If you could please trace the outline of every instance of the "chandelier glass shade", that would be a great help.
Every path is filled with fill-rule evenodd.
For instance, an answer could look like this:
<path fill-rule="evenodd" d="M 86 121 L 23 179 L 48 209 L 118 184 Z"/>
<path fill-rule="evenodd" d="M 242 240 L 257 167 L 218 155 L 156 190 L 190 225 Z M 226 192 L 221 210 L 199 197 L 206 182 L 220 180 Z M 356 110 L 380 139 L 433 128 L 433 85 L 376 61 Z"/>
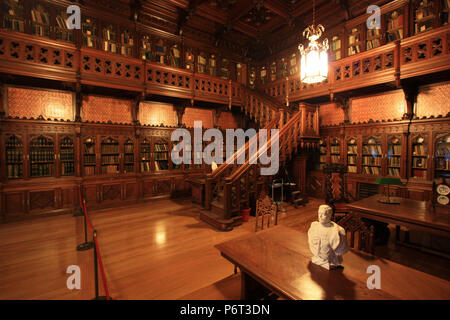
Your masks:
<path fill-rule="evenodd" d="M 305 48 L 301 43 L 298 47 L 301 55 L 300 68 L 300 81 L 306 83 L 316 83 L 324 81 L 328 75 L 328 55 L 327 51 L 329 47 L 327 38 L 321 44 L 318 41 L 324 31 L 324 27 L 320 24 L 316 26 L 313 24 L 304 30 L 303 36 L 309 40 L 309 45 Z"/>

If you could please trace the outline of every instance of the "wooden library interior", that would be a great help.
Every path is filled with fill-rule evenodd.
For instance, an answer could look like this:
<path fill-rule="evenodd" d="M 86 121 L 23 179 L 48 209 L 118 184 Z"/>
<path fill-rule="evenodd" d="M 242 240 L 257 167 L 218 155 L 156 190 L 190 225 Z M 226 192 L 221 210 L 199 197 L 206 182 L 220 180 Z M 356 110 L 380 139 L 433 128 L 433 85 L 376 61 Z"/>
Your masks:
<path fill-rule="evenodd" d="M 0 0 L 0 300 L 256 300 L 450 300 L 450 0 L 77 0 Z"/>

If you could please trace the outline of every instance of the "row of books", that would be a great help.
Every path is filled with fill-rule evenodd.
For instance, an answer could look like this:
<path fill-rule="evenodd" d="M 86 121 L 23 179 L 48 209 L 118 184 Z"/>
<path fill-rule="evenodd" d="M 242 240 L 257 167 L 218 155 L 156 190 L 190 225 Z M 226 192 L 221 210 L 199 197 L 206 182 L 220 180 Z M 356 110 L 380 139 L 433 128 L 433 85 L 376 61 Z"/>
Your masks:
<path fill-rule="evenodd" d="M 21 150 L 7 150 L 7 154 L 6 159 L 7 162 L 18 162 L 22 161 L 22 157 L 23 155 Z"/>
<path fill-rule="evenodd" d="M 400 157 L 393 157 L 388 159 L 388 166 L 400 166 Z"/>
<path fill-rule="evenodd" d="M 48 13 L 37 11 L 39 10 L 31 10 L 32 21 L 37 23 L 42 24 L 49 25 L 50 23 L 50 21 Z"/>
<path fill-rule="evenodd" d="M 141 172 L 149 172 L 151 167 L 150 164 L 150 162 L 141 162 Z"/>
<path fill-rule="evenodd" d="M 320 153 L 322 154 L 326 154 L 327 152 L 327 151 L 326 147 L 321 146 L 320 149 Z"/>
<path fill-rule="evenodd" d="M 394 41 L 403 39 L 403 29 L 398 29 L 398 30 L 390 32 L 387 33 L 387 40 L 388 42 L 392 42 Z"/>
<path fill-rule="evenodd" d="M 61 169 L 62 170 L 61 175 L 70 175 L 74 174 L 75 170 L 74 163 L 70 162 L 66 162 L 68 163 L 63 163 Z"/>
<path fill-rule="evenodd" d="M 421 158 L 423 157 L 417 158 L 418 157 L 412 159 L 412 164 L 413 168 L 425 168 L 427 167 L 426 158 Z"/>
<path fill-rule="evenodd" d="M 366 43 L 366 49 L 368 50 L 379 47 L 381 44 L 380 39 L 375 39 L 371 40 L 368 40 Z"/>
<path fill-rule="evenodd" d="M 102 174 L 108 174 L 119 173 L 119 166 L 117 165 L 107 165 L 102 167 Z"/>
<path fill-rule="evenodd" d="M 95 164 L 96 162 L 96 157 L 94 153 L 94 155 L 88 154 L 89 155 L 84 155 L 84 163 L 87 164 Z"/>
<path fill-rule="evenodd" d="M 60 152 L 60 159 L 65 161 L 69 161 L 74 160 L 74 150 L 72 149 L 61 149 Z"/>
<path fill-rule="evenodd" d="M 37 139 L 34 139 L 30 144 L 31 147 L 53 147 L 53 142 L 46 139 L 46 138 L 41 137 Z"/>
<path fill-rule="evenodd" d="M 6 16 L 4 18 L 4 27 L 11 30 L 21 32 L 23 33 L 24 31 L 24 21 L 21 19 L 17 19 Z"/>
<path fill-rule="evenodd" d="M 333 155 L 332 157 L 331 155 L 331 163 L 339 163 L 340 160 L 340 156 Z"/>
<path fill-rule="evenodd" d="M 396 155 L 400 155 L 401 153 L 401 145 L 390 145 L 388 149 L 388 154 Z"/>
<path fill-rule="evenodd" d="M 53 161 L 54 159 L 54 154 L 53 150 L 44 150 L 40 151 L 31 151 L 30 154 L 30 159 L 32 162 L 35 161 Z"/>
<path fill-rule="evenodd" d="M 168 170 L 168 162 L 166 161 L 156 161 L 155 163 L 155 167 L 157 171 L 162 170 Z"/>
<path fill-rule="evenodd" d="M 131 144 L 125 144 L 124 148 L 124 152 L 127 153 L 134 153 L 134 146 Z"/>
<path fill-rule="evenodd" d="M 379 167 L 375 167 L 363 166 L 362 168 L 362 172 L 363 174 L 380 175 L 380 169 Z"/>
<path fill-rule="evenodd" d="M 440 159 L 437 159 L 436 168 L 436 170 L 450 170 L 450 160 L 442 158 L 438 158 Z"/>
<path fill-rule="evenodd" d="M 360 53 L 361 51 L 361 49 L 359 45 L 355 45 L 357 46 L 352 46 L 348 48 L 348 54 L 349 56 Z"/>
<path fill-rule="evenodd" d="M 363 145 L 363 154 L 369 155 L 381 155 L 382 153 L 381 146 L 379 145 Z"/>
<path fill-rule="evenodd" d="M 126 173 L 130 173 L 134 171 L 134 165 L 132 164 L 126 164 L 124 167 L 124 172 Z"/>
<path fill-rule="evenodd" d="M 106 144 L 102 144 L 101 151 L 103 154 L 106 153 L 108 154 L 113 153 L 119 153 L 119 148 L 118 144 L 111 144 L 113 145 Z"/>
<path fill-rule="evenodd" d="M 417 145 L 413 145 L 413 155 L 425 155 L 425 148 L 423 144 L 417 144 L 419 145 L 415 144 Z"/>
<path fill-rule="evenodd" d="M 349 165 L 355 165 L 356 163 L 357 156 L 355 155 L 353 156 L 349 156 L 347 157 L 347 161 Z"/>
<path fill-rule="evenodd" d="M 84 153 L 87 154 L 95 154 L 95 145 L 91 144 L 84 144 Z"/>
<path fill-rule="evenodd" d="M 155 150 L 156 152 L 163 151 L 168 151 L 168 145 L 166 144 L 155 144 Z"/>
<path fill-rule="evenodd" d="M 31 167 L 31 176 L 34 177 L 45 176 L 49 176 L 53 175 L 53 164 L 32 164 Z"/>
<path fill-rule="evenodd" d="M 427 30 L 432 28 L 433 26 L 433 21 L 431 20 L 429 20 L 422 23 L 416 23 L 415 26 L 415 34 L 417 34 L 421 32 L 427 31 Z"/>
<path fill-rule="evenodd" d="M 96 37 L 94 36 L 84 36 L 84 45 L 87 47 L 92 48 L 96 46 Z"/>
<path fill-rule="evenodd" d="M 398 168 L 388 168 L 388 175 L 391 176 L 400 176 L 400 169 Z"/>
<path fill-rule="evenodd" d="M 436 151 L 436 156 L 447 156 L 447 158 L 450 154 L 450 146 L 445 146 L 445 147 L 441 145 L 440 147 L 439 145 Z"/>
<path fill-rule="evenodd" d="M 348 172 L 351 173 L 357 173 L 357 167 L 353 165 L 349 165 L 348 168 Z"/>
<path fill-rule="evenodd" d="M 338 146 L 330 146 L 330 152 L 335 154 L 339 154 L 340 152 L 340 146 L 336 145 Z"/>
<path fill-rule="evenodd" d="M 143 161 L 147 161 L 145 160 L 149 161 L 150 159 L 150 154 L 148 153 L 141 153 L 141 160 Z"/>
<path fill-rule="evenodd" d="M 56 19 L 57 24 L 59 28 L 65 30 L 69 30 L 67 26 L 67 21 L 61 16 L 57 16 Z"/>
<path fill-rule="evenodd" d="M 84 173 L 86 176 L 95 175 L 95 167 L 85 167 L 84 169 Z"/>
<path fill-rule="evenodd" d="M 380 36 L 380 29 L 376 29 L 376 28 L 374 29 L 367 29 L 367 38 L 378 37 Z"/>
<path fill-rule="evenodd" d="M 164 160 L 168 160 L 168 153 L 164 152 L 165 153 L 155 153 L 155 160 L 160 161 Z"/>
<path fill-rule="evenodd" d="M 401 14 L 402 15 L 398 15 L 397 18 L 392 18 L 388 20 L 387 25 L 387 31 L 393 30 L 395 29 L 402 28 L 403 26 L 403 15 Z"/>
<path fill-rule="evenodd" d="M 118 52 L 117 51 L 117 44 L 113 42 L 108 41 L 104 41 L 103 50 L 106 51 L 114 53 Z"/>
<path fill-rule="evenodd" d="M 426 179 L 427 178 L 427 174 L 426 170 L 413 169 L 412 174 L 414 177 Z"/>
<path fill-rule="evenodd" d="M 365 165 L 372 165 L 381 166 L 381 157 L 363 156 L 362 164 Z"/>
<path fill-rule="evenodd" d="M 14 178 L 22 178 L 23 174 L 22 169 L 22 164 L 8 164 L 7 167 L 7 175 L 9 179 Z"/>
<path fill-rule="evenodd" d="M 326 161 L 326 155 L 320 155 L 320 161 L 321 163 L 325 163 Z"/>
<path fill-rule="evenodd" d="M 125 163 L 133 163 L 134 161 L 134 155 L 125 155 L 124 160 Z"/>
<path fill-rule="evenodd" d="M 426 0 L 425 3 L 418 8 L 415 13 L 416 13 L 416 19 L 419 20 L 420 20 L 429 16 L 431 16 L 434 14 L 434 10 L 431 2 L 429 5 Z"/>
<path fill-rule="evenodd" d="M 107 156 L 102 156 L 102 165 L 116 164 L 119 163 L 119 156 L 117 155 L 109 155 Z"/>
<path fill-rule="evenodd" d="M 359 42 L 360 40 L 360 34 L 358 33 L 354 34 L 349 35 L 348 39 L 348 43 L 351 45 L 355 43 L 355 42 Z"/>
<path fill-rule="evenodd" d="M 350 154 L 357 154 L 357 146 L 355 145 L 348 145 L 347 148 L 347 153 Z"/>

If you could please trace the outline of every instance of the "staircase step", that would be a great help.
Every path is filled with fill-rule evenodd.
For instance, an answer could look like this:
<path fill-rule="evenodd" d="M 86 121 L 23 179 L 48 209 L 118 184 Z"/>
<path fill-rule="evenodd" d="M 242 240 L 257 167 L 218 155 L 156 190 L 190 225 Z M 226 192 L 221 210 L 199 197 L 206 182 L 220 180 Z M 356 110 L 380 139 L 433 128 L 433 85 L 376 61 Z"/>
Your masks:
<path fill-rule="evenodd" d="M 301 194 L 301 192 L 299 191 L 295 191 L 291 192 L 292 195 Z"/>
<path fill-rule="evenodd" d="M 222 215 L 222 214 L 212 211 L 207 211 L 205 210 L 200 213 L 200 219 L 205 222 L 212 226 L 220 231 L 231 231 L 233 228 L 242 224 L 242 217 L 240 216 L 236 216 L 229 219 L 224 219 Z"/>

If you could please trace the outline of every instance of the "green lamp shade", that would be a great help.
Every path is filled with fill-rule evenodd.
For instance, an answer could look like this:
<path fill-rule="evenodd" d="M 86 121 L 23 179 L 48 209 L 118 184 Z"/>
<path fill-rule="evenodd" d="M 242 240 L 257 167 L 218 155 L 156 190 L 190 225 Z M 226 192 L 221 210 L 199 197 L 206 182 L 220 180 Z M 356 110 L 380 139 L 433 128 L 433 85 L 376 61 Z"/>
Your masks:
<path fill-rule="evenodd" d="M 390 178 L 384 177 L 382 178 L 376 178 L 375 183 L 375 184 L 386 185 L 403 185 L 401 179 L 397 178 Z"/>

